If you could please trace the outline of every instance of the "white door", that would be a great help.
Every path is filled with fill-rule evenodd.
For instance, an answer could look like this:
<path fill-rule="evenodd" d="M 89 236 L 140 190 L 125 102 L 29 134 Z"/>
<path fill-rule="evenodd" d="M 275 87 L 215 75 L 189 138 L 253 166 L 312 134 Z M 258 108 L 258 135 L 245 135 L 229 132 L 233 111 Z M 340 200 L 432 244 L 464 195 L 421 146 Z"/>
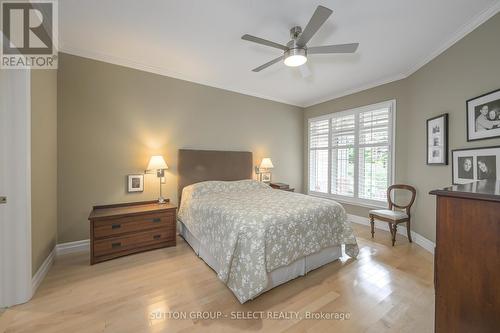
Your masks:
<path fill-rule="evenodd" d="M 30 74 L 28 70 L 0 69 L 0 307 L 4 307 L 25 302 L 31 298 L 31 213 L 30 190 L 31 181 L 30 156 L 30 111 Z"/>

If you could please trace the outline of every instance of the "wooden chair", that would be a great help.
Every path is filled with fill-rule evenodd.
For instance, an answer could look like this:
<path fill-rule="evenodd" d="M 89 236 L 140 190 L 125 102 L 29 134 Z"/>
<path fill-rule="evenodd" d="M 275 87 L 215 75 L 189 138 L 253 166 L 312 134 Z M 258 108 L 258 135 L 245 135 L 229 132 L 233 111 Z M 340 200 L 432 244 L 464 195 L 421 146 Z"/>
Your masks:
<path fill-rule="evenodd" d="M 387 191 L 387 197 L 389 206 L 388 209 L 374 210 L 369 211 L 372 239 L 374 236 L 374 221 L 375 219 L 388 222 L 392 238 L 392 245 L 394 247 L 397 230 L 397 225 L 401 223 L 407 223 L 407 234 L 409 242 L 412 243 L 411 232 L 411 221 L 410 210 L 415 200 L 416 194 L 416 189 L 409 185 L 400 184 L 390 185 Z M 412 195 L 409 203 L 405 206 L 399 206 L 392 201 L 391 195 L 392 189 L 401 189 L 410 191 Z M 405 211 L 398 210 L 392 208 L 404 209 Z"/>

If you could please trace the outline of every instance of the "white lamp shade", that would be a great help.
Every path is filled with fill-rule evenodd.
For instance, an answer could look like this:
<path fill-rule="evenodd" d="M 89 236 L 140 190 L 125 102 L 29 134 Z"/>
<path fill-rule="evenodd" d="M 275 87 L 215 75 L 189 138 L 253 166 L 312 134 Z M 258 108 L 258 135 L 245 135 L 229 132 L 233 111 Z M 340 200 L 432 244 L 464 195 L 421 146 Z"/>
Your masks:
<path fill-rule="evenodd" d="M 168 167 L 163 157 L 164 156 L 158 155 L 154 155 L 156 156 L 152 156 L 150 160 L 148 165 L 147 170 L 161 170 L 168 169 Z"/>
<path fill-rule="evenodd" d="M 260 168 L 265 169 L 272 169 L 274 167 L 272 162 L 270 158 L 263 158 L 260 164 Z"/>
<path fill-rule="evenodd" d="M 284 63 L 286 66 L 293 67 L 297 67 L 302 65 L 307 62 L 307 57 L 306 57 L 302 55 L 293 55 L 284 59 Z"/>

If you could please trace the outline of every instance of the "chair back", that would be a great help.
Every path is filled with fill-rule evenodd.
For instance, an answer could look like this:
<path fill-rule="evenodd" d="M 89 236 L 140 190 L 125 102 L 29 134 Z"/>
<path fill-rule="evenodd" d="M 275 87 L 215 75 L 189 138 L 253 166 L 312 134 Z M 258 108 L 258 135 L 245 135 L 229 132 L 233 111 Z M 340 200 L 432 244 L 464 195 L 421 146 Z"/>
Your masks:
<path fill-rule="evenodd" d="M 416 196 L 416 190 L 413 186 L 402 184 L 395 184 L 390 186 L 389 186 L 387 190 L 387 195 L 389 206 L 389 210 L 393 210 L 393 206 L 394 207 L 402 209 L 405 209 L 408 216 L 410 216 L 410 210 L 415 200 Z M 407 205 L 401 206 L 397 204 L 392 201 L 391 193 L 393 189 L 398 189 L 407 190 L 411 192 L 411 199 Z"/>

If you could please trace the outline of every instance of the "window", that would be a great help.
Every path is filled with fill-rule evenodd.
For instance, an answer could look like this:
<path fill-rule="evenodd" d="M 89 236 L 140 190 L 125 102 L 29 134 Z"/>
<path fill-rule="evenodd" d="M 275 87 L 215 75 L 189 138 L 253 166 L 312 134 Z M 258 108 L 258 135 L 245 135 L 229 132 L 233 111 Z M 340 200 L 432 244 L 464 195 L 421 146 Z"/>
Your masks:
<path fill-rule="evenodd" d="M 378 205 L 387 201 L 386 191 L 392 180 L 392 133 L 393 115 L 395 111 L 395 100 L 327 115 L 309 120 L 309 194 L 325 196 L 353 203 Z"/>

